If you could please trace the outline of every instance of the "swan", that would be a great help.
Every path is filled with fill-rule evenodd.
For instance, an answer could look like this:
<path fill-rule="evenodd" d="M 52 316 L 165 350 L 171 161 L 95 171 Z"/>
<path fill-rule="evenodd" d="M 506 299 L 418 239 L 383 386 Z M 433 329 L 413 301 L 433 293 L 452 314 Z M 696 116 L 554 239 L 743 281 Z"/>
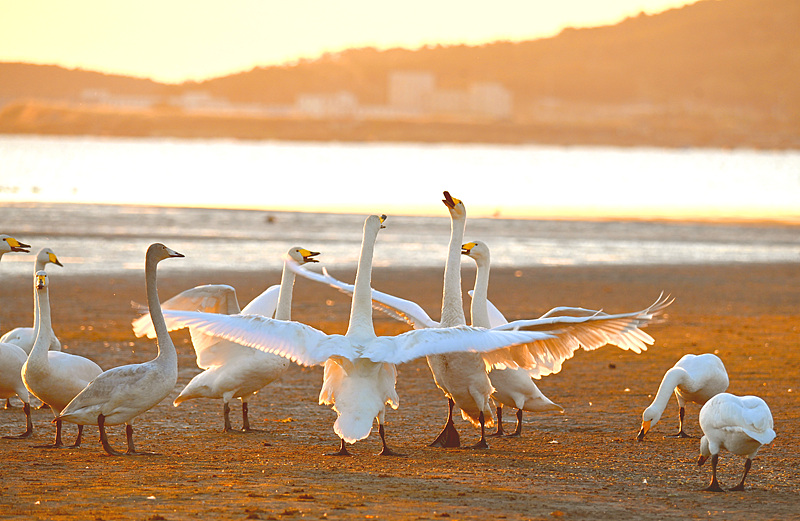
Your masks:
<path fill-rule="evenodd" d="M 162 314 L 157 291 L 157 265 L 161 260 L 184 256 L 160 243 L 154 243 L 149 246 L 146 253 L 145 271 L 147 303 L 157 336 L 158 356 L 149 362 L 114 367 L 100 374 L 65 406 L 55 421 L 66 421 L 80 425 L 98 425 L 103 448 L 111 455 L 121 455 L 109 445 L 104 425 L 115 425 L 126 423 L 127 454 L 140 454 L 134 448 L 132 419 L 160 403 L 174 388 L 177 381 L 177 353 L 170 337 Z"/>
<path fill-rule="evenodd" d="M 323 384 L 319 397 L 320 404 L 330 404 L 337 413 L 334 431 L 340 439 L 340 449 L 331 455 L 349 455 L 346 446 L 368 437 L 377 418 L 382 446 L 381 455 L 397 455 L 387 445 L 385 437 L 385 404 L 398 408 L 399 400 L 396 390 L 396 365 L 430 354 L 466 349 L 489 350 L 550 337 L 549 333 L 533 332 L 498 332 L 465 326 L 450 328 L 430 328 L 411 331 L 395 336 L 376 336 L 372 318 L 370 286 L 373 254 L 378 233 L 387 216 L 370 215 L 365 222 L 348 327 L 345 335 L 328 335 L 310 326 L 296 322 L 280 321 L 257 315 L 225 315 L 196 312 L 171 312 L 172 319 L 190 327 L 269 352 L 280 354 L 299 364 L 308 366 L 324 364 Z"/>
<path fill-rule="evenodd" d="M 248 416 L 248 400 L 262 388 L 279 378 L 291 363 L 287 359 L 278 355 L 257 350 L 220 338 L 192 331 L 192 341 L 196 353 L 198 367 L 205 370 L 192 378 L 172 404 L 176 407 L 185 401 L 195 398 L 214 398 L 223 399 L 224 432 L 232 431 L 229 417 L 231 400 L 235 398 L 242 399 L 243 432 L 255 431 L 250 426 Z M 258 314 L 273 317 L 279 320 L 291 320 L 291 303 L 295 274 L 284 266 L 280 285 L 271 286 L 240 311 L 235 289 L 227 285 L 204 285 L 189 289 L 161 304 L 168 327 L 170 327 L 169 309 L 231 314 Z M 314 257 L 320 254 L 301 247 L 293 247 L 288 250 L 286 258 L 300 264 L 317 261 Z M 152 338 L 155 334 L 148 314 L 133 320 L 134 333 L 140 337 L 146 334 Z"/>
<path fill-rule="evenodd" d="M 36 298 L 40 319 L 36 340 L 22 367 L 21 376 L 28 391 L 50 407 L 56 419 L 56 436 L 53 444 L 40 447 L 58 448 L 63 446 L 61 437 L 62 423 L 58 418 L 59 412 L 91 381 L 103 371 L 96 363 L 85 357 L 48 349 L 52 344 L 52 331 L 49 298 L 49 276 L 43 270 L 36 273 L 34 281 L 37 293 Z M 77 438 L 71 448 L 76 448 L 80 446 L 83 427 L 79 425 Z"/>
<path fill-rule="evenodd" d="M 500 436 L 504 434 L 502 423 L 502 413 L 504 404 L 516 408 L 517 427 L 509 436 L 521 436 L 523 409 L 530 412 L 551 411 L 563 412 L 564 408 L 553 402 L 542 393 L 533 381 L 529 372 L 522 368 L 504 367 L 492 367 L 489 372 L 489 377 L 494 390 L 491 396 L 495 403 L 497 418 L 497 431 L 491 436 Z M 462 253 L 476 261 L 477 269 L 476 278 L 470 310 L 472 325 L 489 328 L 491 324 L 487 303 L 488 299 L 488 286 L 490 266 L 490 251 L 487 245 L 481 241 L 475 241 L 462 245 Z"/>
<path fill-rule="evenodd" d="M 647 345 L 654 343 L 653 337 L 640 330 L 664 310 L 673 301 L 662 293 L 651 306 L 637 312 L 609 315 L 598 311 L 572 307 L 555 307 L 537 319 L 519 320 L 509 323 L 491 302 L 486 300 L 492 330 L 525 330 L 546 332 L 550 336 L 522 346 L 481 351 L 485 367 L 523 367 L 534 378 L 559 372 L 564 361 L 572 357 L 577 349 L 593 350 L 608 344 L 639 353 L 647 349 Z M 398 320 L 405 321 L 415 329 L 442 327 L 444 322 L 436 322 L 416 303 L 372 289 L 372 306 Z M 460 295 L 460 270 L 447 270 L 446 264 L 442 318 L 446 318 L 445 309 L 450 309 L 449 314 L 458 318 L 453 322 L 465 320 Z M 353 294 L 353 286 L 337 280 L 324 269 L 322 275 L 290 264 L 290 268 L 302 276 L 331 286 L 345 293 Z M 445 193 L 445 203 L 451 211 L 451 234 L 462 236 L 461 230 L 465 214 L 464 203 Z M 448 398 L 448 420 L 435 443 L 458 447 L 457 432 L 452 424 L 452 400 Z M 450 266 L 460 262 L 461 243 L 451 238 L 448 260 Z M 479 440 L 477 447 L 484 446 Z"/>
<path fill-rule="evenodd" d="M 34 287 L 34 314 L 33 327 L 18 327 L 7 332 L 0 338 L 0 342 L 15 344 L 22 348 L 26 353 L 30 353 L 36 338 L 40 320 L 37 302 L 36 303 L 37 293 Z M 51 263 L 63 267 L 56 255 L 50 248 L 43 248 L 38 253 L 35 260 L 34 274 L 45 269 L 46 264 Z M 51 331 L 50 335 L 51 341 L 50 350 L 61 351 L 61 344 L 54 332 Z"/>
<path fill-rule="evenodd" d="M 26 419 L 26 430 L 20 435 L 8 435 L 2 437 L 8 439 L 21 439 L 31 437 L 33 430 L 29 394 L 21 377 L 21 370 L 27 358 L 27 354 L 17 345 L 0 342 L 0 399 L 6 398 L 6 408 L 10 408 L 8 399 L 16 394 L 23 402 L 23 409 Z M 0 234 L 0 260 L 5 253 L 14 252 L 22 252 L 27 253 L 30 246 L 20 242 L 12 237 L 4 234 Z"/>
<path fill-rule="evenodd" d="M 686 354 L 670 369 L 665 373 L 656 395 L 651 405 L 645 409 L 642 415 L 642 425 L 637 437 L 639 441 L 643 440 L 648 431 L 658 423 L 669 401 L 671 395 L 673 391 L 679 407 L 679 432 L 670 437 L 691 438 L 684 430 L 685 402 L 692 402 L 702 405 L 714 396 L 727 390 L 729 383 L 728 375 L 722 361 L 714 354 L 707 353 L 698 355 Z"/>
<path fill-rule="evenodd" d="M 697 462 L 698 466 L 702 466 L 708 457 L 711 456 L 712 478 L 710 485 L 704 490 L 718 492 L 723 491 L 718 482 L 716 475 L 719 453 L 723 448 L 729 451 L 746 457 L 744 472 L 739 484 L 730 490 L 737 491 L 744 490 L 745 479 L 761 446 L 771 443 L 776 436 L 771 412 L 764 400 L 755 396 L 736 396 L 723 391 L 709 399 L 703 406 L 699 414 L 699 422 L 704 434 L 700 441 L 700 456 Z"/>

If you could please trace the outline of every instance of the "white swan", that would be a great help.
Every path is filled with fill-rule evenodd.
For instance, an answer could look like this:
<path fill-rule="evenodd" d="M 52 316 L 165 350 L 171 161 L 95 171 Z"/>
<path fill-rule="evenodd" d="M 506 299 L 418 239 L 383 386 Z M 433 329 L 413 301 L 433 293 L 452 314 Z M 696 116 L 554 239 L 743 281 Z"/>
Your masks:
<path fill-rule="evenodd" d="M 192 330 L 192 341 L 197 357 L 197 366 L 204 370 L 192 379 L 173 402 L 175 406 L 193 398 L 215 398 L 223 400 L 224 432 L 232 431 L 229 417 L 231 400 L 238 397 L 242 403 L 243 432 L 255 431 L 250 426 L 248 415 L 248 402 L 259 390 L 279 378 L 291 363 L 286 358 L 254 349 L 217 337 L 200 333 Z M 258 314 L 282 320 L 291 320 L 291 303 L 295 275 L 284 266 L 280 285 L 272 286 L 240 310 L 235 290 L 229 285 L 205 285 L 189 289 L 161 304 L 167 324 L 171 328 L 169 310 L 200 311 L 210 313 L 239 314 Z M 317 261 L 313 258 L 319 254 L 300 247 L 292 247 L 287 254 L 287 258 L 299 264 Z M 134 331 L 137 336 L 147 335 L 152 338 L 155 334 L 148 314 L 133 320 Z"/>
<path fill-rule="evenodd" d="M 63 447 L 61 436 L 62 424 L 58 417 L 63 408 L 97 376 L 103 371 L 96 363 L 87 358 L 65 352 L 48 350 L 52 343 L 52 331 L 48 288 L 49 278 L 45 271 L 38 271 L 34 280 L 37 293 L 36 300 L 39 309 L 40 321 L 35 343 L 21 370 L 22 379 L 30 393 L 49 406 L 56 418 L 56 436 L 53 444 L 41 446 L 56 448 Z M 80 447 L 83 426 L 78 426 L 78 434 L 75 442 L 71 447 Z"/>
<path fill-rule="evenodd" d="M 517 427 L 509 436 L 521 436 L 523 410 L 531 412 L 552 411 L 563 412 L 564 408 L 553 402 L 542 393 L 533 381 L 529 372 L 523 368 L 504 367 L 492 367 L 489 371 L 489 377 L 494 390 L 491 396 L 495 403 L 497 416 L 497 429 L 493 436 L 500 436 L 504 434 L 502 419 L 503 406 L 507 405 L 516 408 Z M 488 328 L 492 326 L 488 310 L 488 287 L 490 267 L 490 251 L 487 245 L 480 241 L 475 241 L 462 245 L 462 253 L 476 261 L 477 269 L 476 278 L 470 310 L 472 325 Z"/>
<path fill-rule="evenodd" d="M 107 370 L 98 376 L 68 403 L 56 419 L 83 425 L 98 425 L 103 448 L 111 455 L 120 455 L 109 444 L 104 426 L 126 423 L 127 454 L 137 454 L 133 440 L 133 419 L 161 402 L 174 388 L 177 381 L 177 354 L 163 318 L 157 291 L 157 263 L 164 259 L 184 256 L 158 242 L 149 246 L 146 253 L 145 271 L 147 303 L 157 335 L 158 354 L 154 360 L 143 363 L 120 366 Z"/>
<path fill-rule="evenodd" d="M 685 403 L 690 402 L 702 405 L 714 396 L 727 390 L 729 383 L 728 375 L 722 361 L 714 354 L 707 353 L 699 355 L 688 354 L 683 356 L 674 366 L 665 373 L 656 395 L 651 405 L 645 409 L 642 415 L 642 425 L 637 437 L 640 442 L 645 436 L 659 421 L 674 391 L 679 408 L 679 432 L 671 437 L 689 438 L 684 429 Z"/>
<path fill-rule="evenodd" d="M 507 322 L 501 313 L 486 299 L 492 330 L 525 330 L 545 332 L 550 336 L 525 345 L 481 352 L 486 367 L 499 366 L 526 368 L 531 376 L 536 377 L 559 372 L 564 361 L 572 357 L 577 349 L 593 350 L 609 344 L 639 353 L 647 349 L 647 345 L 654 342 L 653 338 L 640 329 L 660 314 L 673 301 L 662 294 L 652 305 L 643 310 L 630 313 L 610 315 L 597 311 L 571 307 L 556 307 L 537 319 Z M 407 322 L 416 329 L 441 327 L 445 323 L 435 322 L 417 303 L 372 290 L 373 307 L 399 320 Z M 443 298 L 443 318 L 450 316 L 453 323 L 465 320 L 460 296 L 460 269 L 447 269 L 446 263 L 445 274 L 445 294 Z M 448 260 L 449 266 L 460 262 L 461 248 L 459 237 L 463 236 L 463 217 L 466 213 L 462 202 L 445 193 L 445 203 L 451 211 L 451 239 Z M 337 280 L 328 274 L 324 267 L 322 275 L 291 265 L 289 266 L 300 275 L 336 288 L 343 292 L 352 294 L 353 286 Z M 438 445 L 459 446 L 458 434 L 452 423 L 453 400 L 448 397 L 448 419 L 443 430 L 434 442 Z M 471 367 L 479 384 L 484 382 L 474 363 Z M 450 373 L 466 374 L 463 364 Z M 469 387 L 470 381 L 465 379 L 460 385 Z M 478 443 L 478 447 L 485 446 L 484 436 Z M 478 399 L 488 401 L 489 393 Z M 483 385 L 484 392 L 489 392 Z"/>
<path fill-rule="evenodd" d="M 18 346 L 12 344 L 0 343 L 0 399 L 6 399 L 6 408 L 10 407 L 8 399 L 16 394 L 23 402 L 23 409 L 26 419 L 26 430 L 20 435 L 8 435 L 2 437 L 9 439 L 22 439 L 30 437 L 33 431 L 29 394 L 21 377 L 21 370 L 27 358 L 27 354 Z M 22 252 L 27 253 L 30 246 L 20 242 L 11 236 L 0 234 L 0 260 L 5 253 L 14 252 Z"/>
<path fill-rule="evenodd" d="M 374 419 L 378 419 L 383 455 L 396 454 L 386 445 L 384 428 L 385 404 L 398 407 L 398 397 L 395 389 L 396 365 L 430 354 L 468 349 L 488 350 L 549 337 L 548 333 L 516 332 L 498 332 L 464 326 L 454 328 L 414 330 L 395 336 L 376 336 L 373 325 L 370 292 L 372 261 L 375 243 L 385 217 L 373 215 L 366 218 L 352 301 L 349 325 L 345 335 L 328 335 L 307 325 L 295 322 L 280 321 L 256 315 L 223 315 L 192 312 L 171 312 L 172 320 L 178 320 L 191 327 L 270 352 L 281 354 L 302 365 L 325 364 L 324 378 L 319 400 L 321 404 L 331 404 L 337 413 L 334 430 L 341 440 L 340 448 L 336 455 L 348 455 L 345 444 L 369 437 Z"/>
<path fill-rule="evenodd" d="M 0 342 L 15 344 L 22 348 L 26 353 L 30 353 L 36 338 L 40 320 L 37 302 L 37 293 L 34 287 L 34 312 L 33 327 L 18 327 L 7 332 L 0 338 Z M 34 274 L 45 269 L 46 264 L 52 263 L 58 266 L 63 267 L 56 255 L 50 248 L 43 248 L 38 253 L 35 259 Z M 51 341 L 50 350 L 61 351 L 61 344 L 54 332 L 51 331 L 50 335 Z"/>
<path fill-rule="evenodd" d="M 740 397 L 723 392 L 709 399 L 701 409 L 699 416 L 700 425 L 704 434 L 700 442 L 700 456 L 697 463 L 700 467 L 711 455 L 712 473 L 712 481 L 705 490 L 719 492 L 723 491 L 718 482 L 716 475 L 719 453 L 723 448 L 733 453 L 746 457 L 744 473 L 739 484 L 730 490 L 743 491 L 745 479 L 761 446 L 771 443 L 776 436 L 773 426 L 773 419 L 769 408 L 762 398 L 754 396 L 746 396 Z"/>

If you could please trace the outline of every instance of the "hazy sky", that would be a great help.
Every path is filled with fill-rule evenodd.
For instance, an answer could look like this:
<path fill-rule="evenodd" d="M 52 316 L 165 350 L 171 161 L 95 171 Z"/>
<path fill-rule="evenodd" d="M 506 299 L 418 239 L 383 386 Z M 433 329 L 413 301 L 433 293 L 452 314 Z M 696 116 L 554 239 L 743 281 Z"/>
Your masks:
<path fill-rule="evenodd" d="M 0 61 L 20 61 L 147 77 L 160 81 L 174 82 L 220 76 L 261 66 L 281 64 L 353 47 L 412 48 L 434 44 L 478 44 L 499 40 L 525 40 L 553 36 L 566 27 L 583 27 L 613 24 L 642 12 L 652 14 L 691 3 L 695 0 L 478 0 L 406 0 L 400 3 L 377 0 L 291 0 L 287 1 L 249 0 L 212 1 L 204 0 L 149 0 L 127 1 L 105 0 L 0 0 Z"/>

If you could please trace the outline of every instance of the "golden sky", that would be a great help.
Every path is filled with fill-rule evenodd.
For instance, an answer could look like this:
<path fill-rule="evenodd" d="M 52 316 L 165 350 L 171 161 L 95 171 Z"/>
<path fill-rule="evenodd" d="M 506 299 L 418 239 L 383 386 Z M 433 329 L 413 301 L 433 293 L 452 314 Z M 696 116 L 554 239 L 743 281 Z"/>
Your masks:
<path fill-rule="evenodd" d="M 400 3 L 377 0 L 231 0 L 227 1 L 189 0 L 0 0 L 0 61 L 21 61 L 145 77 L 169 83 L 221 76 L 259 66 L 282 64 L 354 47 L 409 48 L 439 44 L 478 44 L 499 40 L 525 40 L 553 36 L 566 27 L 586 27 L 613 24 L 642 12 L 652 14 L 689 4 L 695 0 L 445 0 L 406 0 Z"/>

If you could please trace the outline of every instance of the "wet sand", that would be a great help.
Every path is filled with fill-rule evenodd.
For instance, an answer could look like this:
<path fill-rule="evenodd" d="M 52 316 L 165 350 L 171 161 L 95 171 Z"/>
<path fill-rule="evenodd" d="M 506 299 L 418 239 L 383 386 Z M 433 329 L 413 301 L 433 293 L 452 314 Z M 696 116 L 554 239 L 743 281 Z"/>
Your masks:
<path fill-rule="evenodd" d="M 445 421 L 446 401 L 434 383 L 424 359 L 399 366 L 397 387 L 401 408 L 387 411 L 387 442 L 405 457 L 379 457 L 380 441 L 377 432 L 351 447 L 350 459 L 323 456 L 339 446 L 332 428 L 336 413 L 316 403 L 323 370 L 292 365 L 281 380 L 266 387 L 250 405 L 251 421 L 261 432 L 245 434 L 222 434 L 222 400 L 191 400 L 176 408 L 170 402 L 198 371 L 187 332 L 172 334 L 179 353 L 179 379 L 173 394 L 136 420 L 136 448 L 160 452 L 159 456 L 111 457 L 100 448 L 96 427 L 87 427 L 83 444 L 79 449 L 35 449 L 33 445 L 50 442 L 54 434 L 51 411 L 34 411 L 35 435 L 29 440 L 0 440 L 0 519 L 112 520 L 253 519 L 643 519 L 788 519 L 800 514 L 797 504 L 800 356 L 800 263 L 743 265 L 501 269 L 492 270 L 490 298 L 510 319 L 535 317 L 557 305 L 573 305 L 619 312 L 645 308 L 664 290 L 676 298 L 664 322 L 646 328 L 657 343 L 639 356 L 610 346 L 591 352 L 578 352 L 559 373 L 536 382 L 544 394 L 565 408 L 565 413 L 526 413 L 521 438 L 489 438 L 489 450 L 427 448 Z M 716 352 L 725 363 L 732 381 L 728 392 L 762 396 L 771 407 L 778 436 L 755 460 L 744 492 L 701 493 L 710 478 L 710 466 L 696 467 L 700 439 L 664 438 L 677 430 L 677 407 L 673 399 L 659 423 L 643 442 L 635 441 L 643 409 L 651 402 L 665 371 L 685 353 Z M 133 337 L 131 301 L 145 302 L 143 273 L 109 277 L 70 277 L 50 269 L 54 328 L 68 352 L 90 357 L 105 369 L 155 357 L 155 342 Z M 348 296 L 304 280 L 296 281 L 293 318 L 332 333 L 345 333 L 350 304 Z M 436 319 L 441 305 L 442 271 L 374 269 L 373 287 L 417 301 Z M 162 275 L 158 283 L 162 300 L 196 284 L 227 283 L 236 287 L 242 304 L 279 280 L 279 274 L 230 272 Z M 32 322 L 32 293 L 28 277 L 5 277 L 0 320 L 3 330 Z M 723 452 L 718 475 L 725 489 L 737 484 L 743 469 L 743 459 Z M 0 435 L 24 431 L 22 410 L 17 399 L 12 410 L 0 410 Z M 405 332 L 406 326 L 375 314 L 378 334 Z M 459 418 L 456 424 L 466 445 L 478 440 L 478 431 Z M 699 436 L 698 405 L 687 406 L 687 431 Z M 111 444 L 124 449 L 124 429 L 111 427 Z M 330 269 L 340 279 L 353 281 L 353 270 Z M 465 290 L 473 285 L 474 269 L 463 268 Z M 504 429 L 513 430 L 515 418 L 508 409 Z M 72 440 L 77 430 L 69 424 L 64 439 Z M 238 406 L 234 406 L 234 427 L 241 424 Z"/>

